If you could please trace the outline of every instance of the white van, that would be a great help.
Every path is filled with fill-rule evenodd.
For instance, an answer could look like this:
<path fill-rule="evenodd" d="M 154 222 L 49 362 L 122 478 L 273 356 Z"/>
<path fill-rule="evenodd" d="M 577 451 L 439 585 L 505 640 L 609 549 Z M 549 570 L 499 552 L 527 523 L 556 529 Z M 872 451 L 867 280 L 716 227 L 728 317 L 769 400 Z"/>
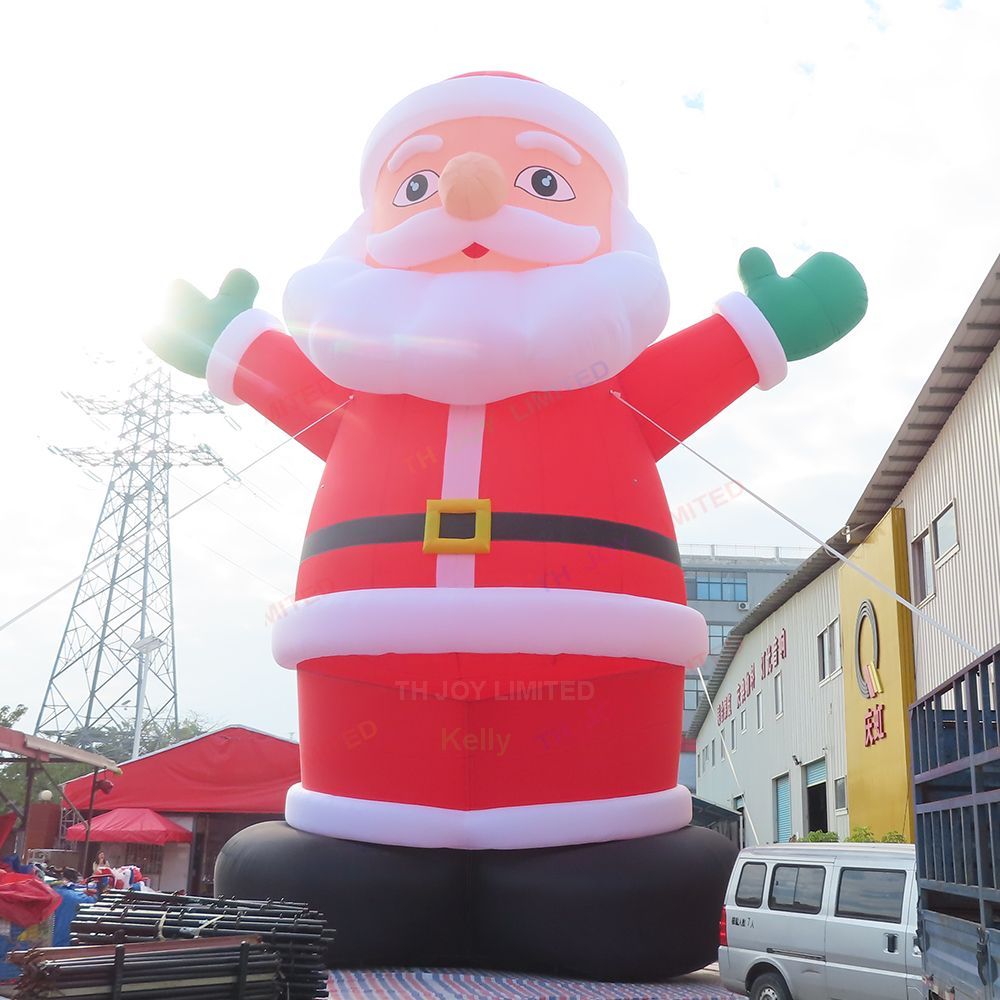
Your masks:
<path fill-rule="evenodd" d="M 739 855 L 728 887 L 720 923 L 719 971 L 724 984 L 730 990 L 761 1000 L 921 1000 L 926 997 L 916 936 L 918 890 L 915 875 L 915 849 L 910 844 L 821 844 L 793 843 L 743 849 Z"/>

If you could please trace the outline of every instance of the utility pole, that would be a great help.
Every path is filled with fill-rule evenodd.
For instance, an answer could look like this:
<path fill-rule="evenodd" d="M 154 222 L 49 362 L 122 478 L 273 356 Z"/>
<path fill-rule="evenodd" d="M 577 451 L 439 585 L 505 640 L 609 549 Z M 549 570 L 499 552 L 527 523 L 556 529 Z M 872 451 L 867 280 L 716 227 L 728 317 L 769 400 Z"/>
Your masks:
<path fill-rule="evenodd" d="M 134 383 L 125 402 L 66 395 L 90 414 L 123 413 L 123 421 L 117 449 L 109 452 L 96 448 L 49 448 L 53 452 L 83 467 L 112 466 L 107 490 L 35 727 L 35 734 L 83 745 L 107 732 L 132 732 L 132 756 L 139 756 L 145 727 L 175 733 L 179 727 L 174 639 L 169 520 L 169 471 L 172 465 L 222 465 L 222 459 L 205 444 L 189 447 L 170 443 L 170 417 L 176 413 L 222 413 L 220 405 L 211 396 L 185 396 L 172 392 L 169 375 L 159 368 Z"/>

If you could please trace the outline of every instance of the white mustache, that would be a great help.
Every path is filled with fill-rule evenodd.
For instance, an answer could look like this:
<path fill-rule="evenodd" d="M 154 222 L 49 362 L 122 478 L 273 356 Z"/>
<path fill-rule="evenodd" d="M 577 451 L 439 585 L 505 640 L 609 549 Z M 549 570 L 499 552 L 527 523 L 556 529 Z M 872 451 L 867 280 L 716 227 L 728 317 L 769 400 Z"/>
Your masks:
<path fill-rule="evenodd" d="M 449 215 L 444 208 L 435 208 L 416 214 L 390 230 L 370 235 L 366 241 L 367 253 L 380 265 L 392 268 L 410 268 L 433 262 L 458 252 L 475 242 L 507 256 L 533 263 L 554 265 L 576 263 L 592 256 L 601 241 L 597 227 L 565 223 L 538 212 L 506 204 L 494 215 L 482 220 L 465 220 Z"/>

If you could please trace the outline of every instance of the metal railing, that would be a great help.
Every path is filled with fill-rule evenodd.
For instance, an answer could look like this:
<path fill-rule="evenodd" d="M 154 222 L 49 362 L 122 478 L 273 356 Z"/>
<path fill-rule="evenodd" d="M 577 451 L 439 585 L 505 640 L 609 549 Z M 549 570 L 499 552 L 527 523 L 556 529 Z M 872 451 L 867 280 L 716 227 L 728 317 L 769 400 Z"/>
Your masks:
<path fill-rule="evenodd" d="M 933 995 L 1000 999 L 1000 650 L 999 646 L 911 705 L 910 714 L 917 870 L 920 899 L 917 941 L 921 950 L 924 979 Z"/>
<path fill-rule="evenodd" d="M 814 548 L 797 546 L 773 546 L 726 544 L 696 544 L 683 544 L 679 546 L 681 556 L 697 556 L 717 558 L 753 558 L 783 560 L 803 560 L 813 553 Z"/>

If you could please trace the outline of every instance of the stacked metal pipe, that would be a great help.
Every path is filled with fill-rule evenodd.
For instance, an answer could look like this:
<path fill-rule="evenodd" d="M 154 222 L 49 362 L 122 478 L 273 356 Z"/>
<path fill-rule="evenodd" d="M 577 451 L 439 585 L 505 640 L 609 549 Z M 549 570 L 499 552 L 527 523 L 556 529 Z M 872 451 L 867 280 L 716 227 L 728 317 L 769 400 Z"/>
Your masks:
<path fill-rule="evenodd" d="M 258 936 L 264 945 L 278 956 L 283 987 L 282 997 L 288 1000 L 313 1000 L 327 997 L 327 967 L 325 957 L 334 936 L 322 915 L 303 904 L 285 901 L 260 901 L 119 891 L 109 891 L 93 904 L 82 906 L 71 927 L 74 942 L 87 945 L 203 938 L 237 934 Z"/>
<path fill-rule="evenodd" d="M 77 998 L 81 1000 L 116 1000 L 127 997 L 131 1000 L 278 1000 L 280 959 L 256 937 L 243 935 L 208 940 L 84 947 L 37 949 L 17 955 L 23 970 L 15 991 L 16 1000 L 48 1000 L 52 998 Z"/>

